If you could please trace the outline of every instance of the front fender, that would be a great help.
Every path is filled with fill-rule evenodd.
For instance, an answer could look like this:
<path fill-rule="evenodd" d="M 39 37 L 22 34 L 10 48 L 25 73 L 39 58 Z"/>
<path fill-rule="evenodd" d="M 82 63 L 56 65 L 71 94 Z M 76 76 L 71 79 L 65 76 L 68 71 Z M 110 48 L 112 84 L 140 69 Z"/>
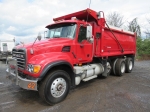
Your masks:
<path fill-rule="evenodd" d="M 41 69 L 39 73 L 38 74 L 34 74 L 34 77 L 42 78 L 46 71 L 47 71 L 47 67 L 51 67 L 54 66 L 54 62 L 56 66 L 57 65 L 58 65 L 63 63 L 71 67 L 72 69 L 73 63 L 72 57 L 68 54 L 70 53 L 55 52 L 52 53 L 48 53 L 37 55 L 31 58 L 28 62 L 28 63 L 33 64 L 37 64 L 41 65 Z"/>
<path fill-rule="evenodd" d="M 44 76 L 45 78 L 45 76 L 50 69 L 56 66 L 63 65 L 67 65 L 69 68 L 70 69 L 73 71 L 73 69 L 72 65 L 68 62 L 64 60 L 58 60 L 60 61 L 55 61 L 48 64 L 44 67 L 39 77 L 39 80 L 43 79 Z"/>

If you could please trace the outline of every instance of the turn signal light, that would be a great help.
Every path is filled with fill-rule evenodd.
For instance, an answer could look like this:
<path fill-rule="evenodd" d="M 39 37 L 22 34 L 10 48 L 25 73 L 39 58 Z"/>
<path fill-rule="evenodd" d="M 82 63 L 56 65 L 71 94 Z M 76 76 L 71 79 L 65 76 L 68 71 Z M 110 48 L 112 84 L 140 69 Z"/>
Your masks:
<path fill-rule="evenodd" d="M 39 65 L 34 65 L 33 71 L 34 73 L 38 73 L 40 70 L 41 66 Z"/>

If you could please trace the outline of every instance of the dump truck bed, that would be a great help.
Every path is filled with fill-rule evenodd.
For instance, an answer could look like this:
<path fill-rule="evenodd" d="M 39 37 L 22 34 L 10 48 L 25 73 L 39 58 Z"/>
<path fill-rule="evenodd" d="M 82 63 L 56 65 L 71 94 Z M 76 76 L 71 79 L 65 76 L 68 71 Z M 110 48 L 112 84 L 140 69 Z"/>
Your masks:
<path fill-rule="evenodd" d="M 132 32 L 126 31 L 122 29 L 110 26 L 109 25 L 109 29 L 106 25 L 105 27 L 102 31 L 101 33 L 101 37 L 98 42 L 99 42 L 98 46 L 98 50 L 96 50 L 96 56 L 103 56 L 101 57 L 110 56 L 118 56 L 126 54 L 133 55 L 136 53 L 136 34 Z"/>

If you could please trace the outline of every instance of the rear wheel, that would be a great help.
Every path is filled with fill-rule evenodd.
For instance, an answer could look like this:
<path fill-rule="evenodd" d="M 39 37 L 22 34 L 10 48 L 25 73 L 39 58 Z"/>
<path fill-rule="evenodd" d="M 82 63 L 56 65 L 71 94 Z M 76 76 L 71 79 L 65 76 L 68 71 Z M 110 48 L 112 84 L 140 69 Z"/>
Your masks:
<path fill-rule="evenodd" d="M 111 62 L 111 67 L 112 67 L 111 71 L 111 75 L 116 75 L 115 68 L 116 63 L 118 59 L 117 57 L 115 60 L 114 58 Z"/>
<path fill-rule="evenodd" d="M 108 59 L 105 63 L 107 64 L 104 64 L 104 69 L 107 71 L 103 71 L 105 72 L 97 76 L 100 78 L 106 78 L 110 75 L 112 67 L 111 66 L 110 60 Z M 106 66 L 105 67 L 105 65 L 106 65 Z"/>
<path fill-rule="evenodd" d="M 108 61 L 107 64 L 107 76 L 109 76 L 111 72 L 111 68 L 112 69 L 110 61 Z"/>
<path fill-rule="evenodd" d="M 57 70 L 55 71 L 50 73 L 40 85 L 39 92 L 40 95 L 48 104 L 53 105 L 62 101 L 65 99 L 69 92 L 70 86 L 70 78 L 69 76 L 65 71 L 61 70 Z"/>
<path fill-rule="evenodd" d="M 124 72 L 125 74 L 125 61 L 122 59 L 118 59 L 115 66 L 115 72 L 117 76 L 122 76 L 123 74 Z"/>
<path fill-rule="evenodd" d="M 125 66 L 126 64 L 126 73 L 131 73 L 131 72 L 133 68 L 133 62 L 132 58 L 127 58 L 126 61 Z"/>

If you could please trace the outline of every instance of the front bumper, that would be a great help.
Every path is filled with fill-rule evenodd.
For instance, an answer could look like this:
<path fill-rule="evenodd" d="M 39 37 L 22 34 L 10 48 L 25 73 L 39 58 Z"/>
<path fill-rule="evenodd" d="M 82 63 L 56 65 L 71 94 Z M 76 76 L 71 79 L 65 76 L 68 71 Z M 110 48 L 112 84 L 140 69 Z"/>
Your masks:
<path fill-rule="evenodd" d="M 29 90 L 33 90 L 37 91 L 38 90 L 37 87 L 37 81 L 39 80 L 31 80 L 24 78 L 20 77 L 18 74 L 17 60 L 12 58 L 10 58 L 7 60 L 8 66 L 8 67 L 6 71 L 7 73 L 7 75 L 11 75 L 15 77 L 16 79 L 16 85 L 19 85 L 21 88 Z"/>

